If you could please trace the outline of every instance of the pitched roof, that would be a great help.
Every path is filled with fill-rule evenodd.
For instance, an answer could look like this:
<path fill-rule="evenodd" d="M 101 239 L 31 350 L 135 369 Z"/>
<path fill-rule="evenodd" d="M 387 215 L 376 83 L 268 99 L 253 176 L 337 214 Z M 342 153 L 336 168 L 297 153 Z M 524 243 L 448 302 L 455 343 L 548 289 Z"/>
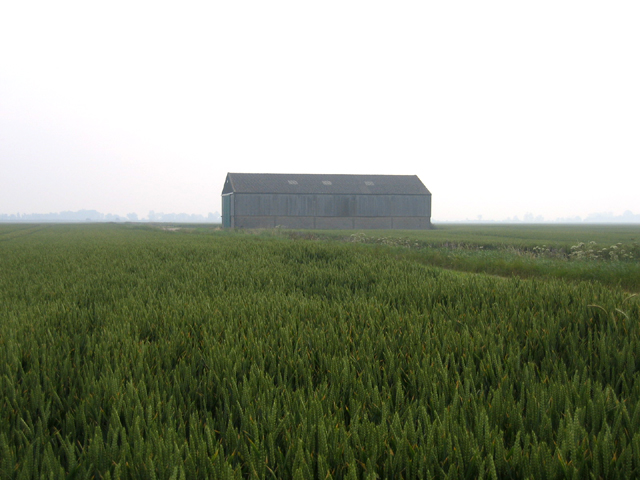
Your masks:
<path fill-rule="evenodd" d="M 322 174 L 266 174 L 244 173 L 228 173 L 222 194 L 232 193 L 288 194 L 363 194 L 374 195 L 378 194 L 411 195 L 430 195 L 429 191 L 416 175 L 352 175 Z"/>

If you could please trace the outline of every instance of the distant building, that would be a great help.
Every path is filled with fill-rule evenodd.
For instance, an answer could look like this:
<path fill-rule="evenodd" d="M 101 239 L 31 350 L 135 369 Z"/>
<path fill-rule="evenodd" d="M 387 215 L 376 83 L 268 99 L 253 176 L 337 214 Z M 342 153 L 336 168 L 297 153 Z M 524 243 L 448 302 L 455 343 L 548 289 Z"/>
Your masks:
<path fill-rule="evenodd" d="M 224 227 L 253 228 L 272 228 L 276 227 L 305 229 L 431 229 L 431 194 L 416 175 L 333 175 L 311 174 L 264 174 L 228 173 L 222 193 L 222 222 Z"/>

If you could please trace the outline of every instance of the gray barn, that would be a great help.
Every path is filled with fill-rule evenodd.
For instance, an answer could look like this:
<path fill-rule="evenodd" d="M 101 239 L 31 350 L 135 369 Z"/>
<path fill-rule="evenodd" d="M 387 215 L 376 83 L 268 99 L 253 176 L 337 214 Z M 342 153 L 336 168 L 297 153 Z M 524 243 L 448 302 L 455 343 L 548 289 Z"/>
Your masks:
<path fill-rule="evenodd" d="M 333 175 L 311 174 L 262 174 L 228 173 L 222 193 L 222 219 L 224 227 L 255 228 L 271 228 L 275 227 L 309 229 L 431 229 L 431 194 L 416 175 Z"/>

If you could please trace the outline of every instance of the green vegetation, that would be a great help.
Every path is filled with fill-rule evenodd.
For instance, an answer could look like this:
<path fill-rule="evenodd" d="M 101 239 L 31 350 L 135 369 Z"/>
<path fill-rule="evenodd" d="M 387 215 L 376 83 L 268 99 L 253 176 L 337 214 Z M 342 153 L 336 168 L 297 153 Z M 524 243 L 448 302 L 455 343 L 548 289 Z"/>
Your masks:
<path fill-rule="evenodd" d="M 426 231 L 392 231 L 388 230 L 366 231 L 366 236 L 394 238 L 405 238 L 425 242 L 433 246 L 454 245 L 470 245 L 481 246 L 485 248 L 512 247 L 519 249 L 531 249 L 537 246 L 546 245 L 554 249 L 568 249 L 573 245 L 583 242 L 595 241 L 599 244 L 612 245 L 621 242 L 625 244 L 640 244 L 640 225 L 544 225 L 464 224 L 438 224 L 435 229 Z M 323 231 L 327 237 L 336 237 L 345 236 L 345 231 Z M 363 232 L 349 231 L 348 235 Z"/>
<path fill-rule="evenodd" d="M 319 240 L 316 233 L 267 232 L 255 235 L 198 228 L 174 231 L 133 225 L 4 226 L 0 233 L 0 478 L 363 478 L 631 478 L 640 476 L 640 298 L 606 282 L 564 281 L 549 274 L 557 264 L 528 280 L 458 272 L 427 265 L 429 250 L 486 255 L 502 255 L 501 239 L 490 249 L 462 237 L 451 240 L 465 248 L 439 246 L 423 232 L 396 234 L 393 244 Z M 556 259 L 542 255 L 531 260 L 596 266 L 637 265 L 638 259 Z M 632 238 L 607 238 L 607 244 L 633 245 Z M 592 235 L 569 240 L 567 244 L 603 240 Z M 403 247 L 404 237 L 420 245 Z M 515 250 L 541 245 L 525 242 Z"/>
<path fill-rule="evenodd" d="M 590 281 L 623 288 L 631 292 L 640 292 L 640 226 L 603 225 L 591 226 L 526 225 L 522 226 L 449 225 L 430 231 L 323 232 L 314 238 L 355 243 L 382 245 L 401 248 L 403 254 L 421 263 L 462 271 L 508 276 L 553 278 L 576 281 Z M 296 238 L 301 234 L 297 232 L 287 232 L 291 237 Z"/>

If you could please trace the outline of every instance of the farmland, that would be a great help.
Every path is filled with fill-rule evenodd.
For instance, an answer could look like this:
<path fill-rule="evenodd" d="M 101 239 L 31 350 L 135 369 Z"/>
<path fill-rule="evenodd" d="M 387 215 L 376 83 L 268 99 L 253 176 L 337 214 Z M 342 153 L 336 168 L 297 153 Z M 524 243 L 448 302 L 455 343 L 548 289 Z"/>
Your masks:
<path fill-rule="evenodd" d="M 389 231 L 349 232 L 346 237 L 343 231 L 324 232 L 317 237 L 323 239 L 399 247 L 416 261 L 430 265 L 463 271 L 488 273 L 504 276 L 551 278 L 578 281 L 592 281 L 612 286 L 619 286 L 629 291 L 640 292 L 640 227 L 631 225 L 463 225 L 452 224 L 429 231 Z"/>
<path fill-rule="evenodd" d="M 0 478 L 362 478 L 631 478 L 640 476 L 640 327 L 638 227 L 566 231 L 445 228 L 431 232 L 228 232 L 196 227 L 170 230 L 140 225 L 2 225 L 0 235 Z"/>

